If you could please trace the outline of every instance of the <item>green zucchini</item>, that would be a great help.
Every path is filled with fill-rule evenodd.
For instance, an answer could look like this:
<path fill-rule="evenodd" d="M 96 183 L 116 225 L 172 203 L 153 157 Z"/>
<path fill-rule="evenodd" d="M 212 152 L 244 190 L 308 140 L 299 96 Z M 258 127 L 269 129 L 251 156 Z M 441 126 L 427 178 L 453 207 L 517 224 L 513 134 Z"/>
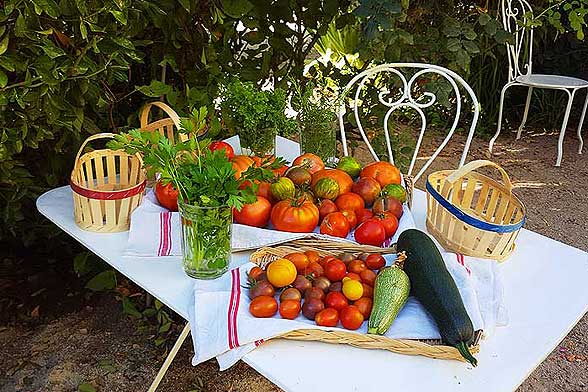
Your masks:
<path fill-rule="evenodd" d="M 389 328 L 406 302 L 410 291 L 410 282 L 408 276 L 402 269 L 402 262 L 400 261 L 392 266 L 384 268 L 378 273 L 374 286 L 374 300 L 372 310 L 368 324 L 368 333 L 373 334 L 383 335 Z M 403 260 L 405 258 L 399 258 L 399 260 Z"/>
<path fill-rule="evenodd" d="M 412 228 L 401 233 L 397 242 L 397 251 L 406 253 L 407 258 L 404 264 L 404 270 L 411 281 L 412 293 L 432 316 L 436 323 L 444 343 L 456 347 L 464 358 L 474 366 L 478 365 L 477 361 L 469 351 L 468 346 L 472 343 L 474 336 L 473 326 L 454 280 L 447 269 L 440 253 L 433 241 L 423 232 Z"/>

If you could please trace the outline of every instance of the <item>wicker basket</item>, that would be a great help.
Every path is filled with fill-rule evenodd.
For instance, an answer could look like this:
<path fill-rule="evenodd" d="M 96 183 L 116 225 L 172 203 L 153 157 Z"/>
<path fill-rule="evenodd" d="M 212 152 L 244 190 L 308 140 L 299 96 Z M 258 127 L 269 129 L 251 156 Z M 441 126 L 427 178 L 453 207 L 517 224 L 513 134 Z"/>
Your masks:
<path fill-rule="evenodd" d="M 456 171 L 440 171 L 430 174 L 426 182 L 427 196 L 427 229 L 440 243 L 445 249 L 480 258 L 488 258 L 503 261 L 514 251 L 516 238 L 524 223 L 526 214 L 524 205 L 512 192 L 513 187 L 507 173 L 498 165 L 488 160 L 479 160 L 468 163 Z M 489 166 L 498 169 L 502 176 L 502 183 L 476 172 L 479 168 Z"/>
<path fill-rule="evenodd" d="M 141 202 L 146 184 L 145 174 L 142 168 L 142 160 L 139 155 L 130 155 L 121 150 L 99 149 L 81 155 L 86 145 L 92 140 L 113 138 L 115 134 L 107 133 L 102 133 L 91 136 L 84 141 L 77 154 L 70 180 L 70 184 L 73 191 L 75 223 L 82 229 L 97 232 L 121 232 L 129 229 L 131 213 Z"/>
<path fill-rule="evenodd" d="M 466 362 L 455 347 L 443 345 L 440 340 L 424 340 L 394 339 L 383 336 L 338 330 L 329 331 L 318 329 L 301 329 L 288 332 L 274 338 L 308 341 L 317 341 L 334 344 L 345 344 L 364 349 L 380 349 L 407 355 L 418 355 L 436 359 L 451 359 Z M 269 263 L 290 253 L 308 250 L 313 250 L 323 257 L 328 255 L 339 256 L 343 253 L 351 253 L 356 256 L 360 253 L 396 253 L 392 248 L 382 248 L 330 241 L 319 241 L 312 239 L 306 239 L 292 241 L 276 247 L 264 247 L 253 253 L 250 257 L 250 261 L 265 269 Z M 469 348 L 472 353 L 479 353 L 479 341 L 483 331 L 476 331 L 474 337 L 474 345 Z"/>

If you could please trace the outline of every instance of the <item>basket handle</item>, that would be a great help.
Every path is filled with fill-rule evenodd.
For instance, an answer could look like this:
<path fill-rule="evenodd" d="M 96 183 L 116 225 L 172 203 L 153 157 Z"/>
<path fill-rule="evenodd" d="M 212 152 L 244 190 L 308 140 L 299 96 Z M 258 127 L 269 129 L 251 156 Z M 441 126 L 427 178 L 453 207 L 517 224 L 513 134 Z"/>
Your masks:
<path fill-rule="evenodd" d="M 76 161 L 75 159 L 76 166 L 83 151 L 83 150 L 89 142 L 98 139 L 111 138 L 111 139 L 115 137 L 115 134 L 111 133 L 98 133 L 100 134 L 95 134 L 90 136 L 84 141 L 80 147 L 76 156 Z"/>
<path fill-rule="evenodd" d="M 166 104 L 160 101 L 153 101 L 155 102 L 150 102 L 145 105 L 142 110 L 140 118 L 140 124 L 141 128 L 145 128 L 148 124 L 148 119 L 151 108 L 155 106 L 163 110 L 172 120 L 177 128 L 180 129 L 180 118 L 176 112 L 172 108 Z"/>
<path fill-rule="evenodd" d="M 469 163 L 456 170 L 445 179 L 446 183 L 450 183 L 451 185 L 464 176 L 471 172 L 483 167 L 487 166 L 491 166 L 497 169 L 501 174 L 503 183 L 511 194 L 513 186 L 511 181 L 508 175 L 504 169 L 500 166 L 492 161 L 486 160 L 476 160 Z"/>

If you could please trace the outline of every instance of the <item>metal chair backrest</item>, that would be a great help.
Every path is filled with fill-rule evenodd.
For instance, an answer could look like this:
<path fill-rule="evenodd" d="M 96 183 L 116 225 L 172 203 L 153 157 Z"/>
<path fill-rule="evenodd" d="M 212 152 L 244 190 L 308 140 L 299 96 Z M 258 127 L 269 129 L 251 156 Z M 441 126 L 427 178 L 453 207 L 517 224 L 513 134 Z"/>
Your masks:
<path fill-rule="evenodd" d="M 473 117 L 459 165 L 460 168 L 465 162 L 477 124 L 480 110 L 478 100 L 473 90 L 458 74 L 446 68 L 434 65 L 417 63 L 391 63 L 373 67 L 362 72 L 353 78 L 344 89 L 341 95 L 342 103 L 338 116 L 344 155 L 348 157 L 349 153 L 343 118 L 345 114 L 347 97 L 352 98 L 350 106 L 353 111 L 359 132 L 369 151 L 376 161 L 380 160 L 370 142 L 363 125 L 360 113 L 362 91 L 368 82 L 381 75 L 386 74 L 398 78 L 402 85 L 398 99 L 389 98 L 391 91 L 384 87 L 378 90 L 378 103 L 387 108 L 383 121 L 384 133 L 389 161 L 394 164 L 394 159 L 388 125 L 390 117 L 397 109 L 412 109 L 418 113 L 420 117 L 421 128 L 407 174 L 417 181 L 443 149 L 452 137 L 462 118 L 462 96 L 460 88 L 466 91 L 473 109 Z M 412 175 L 427 126 L 427 118 L 423 110 L 432 106 L 437 100 L 436 94 L 425 90 L 427 85 L 418 83 L 436 75 L 448 82 L 454 94 L 455 114 L 451 127 L 445 138 L 435 151 L 426 161 L 416 175 Z M 416 71 L 408 80 L 405 74 L 411 69 Z M 415 92 L 419 93 L 419 96 L 414 96 Z"/>
<path fill-rule="evenodd" d="M 533 29 L 526 27 L 533 18 L 533 11 L 531 5 L 525 0 L 501 0 L 501 12 L 504 29 L 513 35 L 514 43 L 506 43 L 509 65 L 509 82 L 514 80 L 520 76 L 532 74 L 533 35 Z"/>

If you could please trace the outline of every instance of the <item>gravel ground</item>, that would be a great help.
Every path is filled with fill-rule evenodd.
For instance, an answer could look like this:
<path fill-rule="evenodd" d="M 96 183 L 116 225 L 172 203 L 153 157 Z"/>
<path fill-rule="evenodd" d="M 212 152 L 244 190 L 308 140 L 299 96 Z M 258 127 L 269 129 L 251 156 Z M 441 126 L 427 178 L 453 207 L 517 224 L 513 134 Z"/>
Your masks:
<path fill-rule="evenodd" d="M 162 363 L 165 351 L 154 346 L 153 328 L 143 328 L 135 321 L 122 314 L 120 305 L 112 295 L 102 294 L 93 296 L 76 310 L 67 313 L 54 320 L 42 322 L 35 326 L 20 325 L 0 327 L 0 344 L 3 354 L 0 364 L 0 391 L 76 391 L 81 383 L 89 383 L 98 391 L 144 391 Z M 516 141 L 509 135 L 500 136 L 493 159 L 501 164 L 511 176 L 516 187 L 516 194 L 526 203 L 528 210 L 527 228 L 582 249 L 588 249 L 588 175 L 588 155 L 576 155 L 577 141 L 571 136 L 566 140 L 564 161 L 561 168 L 554 168 L 557 135 L 526 134 L 522 140 Z M 588 391 L 588 320 L 585 316 L 554 351 L 529 377 L 520 387 L 518 391 Z M 279 391 L 276 387 L 242 362 L 222 374 L 213 360 L 196 367 L 190 366 L 191 344 L 184 344 L 158 391 Z M 463 140 L 458 137 L 436 161 L 435 168 L 450 168 L 456 165 Z M 469 158 L 489 158 L 485 141 L 475 140 Z M 424 145 L 425 151 L 433 151 L 433 144 Z M 181 326 L 175 326 L 177 335 Z"/>

